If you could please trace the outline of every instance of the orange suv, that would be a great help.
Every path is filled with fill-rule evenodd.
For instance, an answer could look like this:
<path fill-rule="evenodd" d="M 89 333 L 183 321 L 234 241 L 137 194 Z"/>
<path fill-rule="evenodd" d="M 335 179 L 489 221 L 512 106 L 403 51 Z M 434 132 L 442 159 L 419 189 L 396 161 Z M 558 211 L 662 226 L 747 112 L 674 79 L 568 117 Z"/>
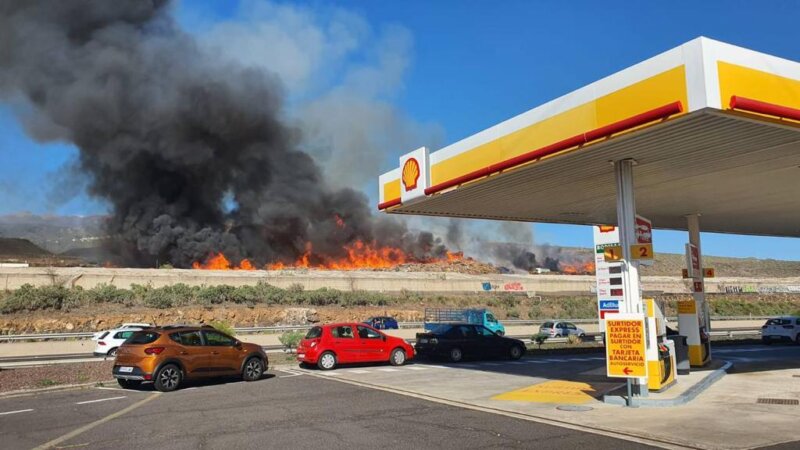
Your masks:
<path fill-rule="evenodd" d="M 246 381 L 257 381 L 268 369 L 268 357 L 259 345 L 244 343 L 209 326 L 164 326 L 144 329 L 135 333 L 119 347 L 113 367 L 113 375 L 124 388 L 135 387 L 144 382 L 152 382 L 157 390 L 164 392 L 176 390 L 183 380 L 220 376 L 240 375 Z"/>

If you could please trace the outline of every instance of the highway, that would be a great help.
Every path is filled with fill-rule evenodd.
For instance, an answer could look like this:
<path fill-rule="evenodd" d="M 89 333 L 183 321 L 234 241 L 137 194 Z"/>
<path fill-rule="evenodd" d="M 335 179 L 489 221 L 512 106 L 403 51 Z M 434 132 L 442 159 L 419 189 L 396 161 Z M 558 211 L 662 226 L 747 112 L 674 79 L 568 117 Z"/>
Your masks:
<path fill-rule="evenodd" d="M 123 390 L 116 387 L 97 387 L 0 398 L 0 438 L 5 449 L 34 448 L 48 443 L 53 447 L 110 448 L 288 448 L 331 449 L 376 446 L 396 448 L 531 448 L 533 442 L 546 442 L 549 449 L 588 447 L 602 449 L 674 448 L 669 437 L 651 433 L 609 433 L 598 427 L 579 425 L 591 412 L 577 413 L 558 411 L 553 404 L 503 402 L 492 399 L 497 393 L 517 387 L 559 379 L 590 383 L 595 390 L 612 387 L 600 373 L 604 372 L 602 352 L 527 357 L 520 361 L 469 361 L 455 365 L 423 360 L 401 367 L 381 365 L 355 365 L 328 372 L 285 366 L 273 368 L 265 379 L 250 384 L 234 379 L 189 384 L 175 393 L 160 394 L 147 385 L 137 390 Z M 749 378 L 765 370 L 793 369 L 800 366 L 800 345 L 729 345 L 715 349 L 715 358 L 734 362 L 733 372 Z M 634 412 L 593 401 L 588 404 L 604 417 Z M 695 415 L 708 414 L 706 409 L 665 416 L 675 420 L 697 421 Z M 772 420 L 768 414 L 792 412 L 777 406 L 758 409 L 764 420 Z M 709 396 L 711 408 L 728 409 L 727 403 Z M 780 442 L 774 433 L 766 433 L 765 442 Z M 701 408 L 704 401 L 702 396 L 692 403 Z M 798 448 L 786 442 L 776 448 Z M 634 414 L 647 414 L 647 408 Z M 755 408 L 739 404 L 737 408 Z"/>

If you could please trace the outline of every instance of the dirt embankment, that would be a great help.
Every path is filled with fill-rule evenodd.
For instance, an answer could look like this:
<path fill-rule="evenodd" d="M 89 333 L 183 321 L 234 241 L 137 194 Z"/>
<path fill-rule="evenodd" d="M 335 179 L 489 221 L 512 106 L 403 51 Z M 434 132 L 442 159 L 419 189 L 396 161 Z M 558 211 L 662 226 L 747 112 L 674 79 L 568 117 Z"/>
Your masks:
<path fill-rule="evenodd" d="M 396 299 L 394 304 L 383 306 L 332 305 L 328 306 L 300 305 L 258 305 L 252 306 L 230 303 L 212 306 L 189 305 L 163 309 L 105 303 L 88 305 L 69 310 L 44 310 L 0 315 L 0 334 L 75 332 L 88 332 L 108 329 L 125 322 L 145 322 L 161 325 L 179 323 L 195 324 L 217 322 L 224 322 L 234 327 L 244 327 L 286 325 L 304 325 L 321 322 L 362 321 L 374 315 L 391 315 L 401 322 L 421 321 L 425 307 L 489 307 L 500 320 L 515 319 L 590 319 L 596 317 L 596 298 L 592 296 L 556 296 L 531 299 L 521 296 L 505 296 L 494 298 L 470 296 L 462 297 L 439 297 Z M 715 316 L 774 316 L 800 313 L 800 296 L 781 294 L 764 295 L 740 294 L 736 295 L 708 295 L 711 314 Z M 677 300 L 691 298 L 687 296 L 662 296 L 655 298 L 665 314 L 671 316 L 677 315 Z"/>
<path fill-rule="evenodd" d="M 387 314 L 396 318 L 400 321 L 418 321 L 422 319 L 422 310 L 378 307 L 317 307 L 313 308 L 299 307 L 256 306 L 252 308 L 243 306 L 233 305 L 210 308 L 198 307 L 178 308 L 167 310 L 144 308 L 106 307 L 81 308 L 67 312 L 57 311 L 42 311 L 33 313 L 0 315 L 0 334 L 75 332 L 89 332 L 109 329 L 126 322 L 143 322 L 161 325 L 180 323 L 193 324 L 208 323 L 220 321 L 225 322 L 234 327 L 243 327 L 285 325 L 304 325 L 319 322 L 362 321 L 371 316 Z"/>

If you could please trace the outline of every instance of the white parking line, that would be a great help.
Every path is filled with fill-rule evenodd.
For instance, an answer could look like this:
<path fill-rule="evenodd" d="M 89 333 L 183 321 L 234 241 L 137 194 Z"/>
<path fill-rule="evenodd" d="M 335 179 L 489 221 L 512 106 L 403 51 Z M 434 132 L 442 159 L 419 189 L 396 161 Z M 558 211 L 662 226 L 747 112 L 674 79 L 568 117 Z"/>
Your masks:
<path fill-rule="evenodd" d="M 102 399 L 79 402 L 74 403 L 77 405 L 80 405 L 94 403 L 107 401 L 121 399 L 128 398 L 125 396 L 117 396 L 119 397 L 114 397 Z"/>
<path fill-rule="evenodd" d="M 420 371 L 429 369 L 427 368 L 429 367 L 413 366 L 408 366 L 404 368 L 408 370 Z"/>
<path fill-rule="evenodd" d="M 34 409 L 23 409 L 25 410 L 20 410 L 4 412 L 0 412 L 0 416 L 4 415 L 8 415 L 21 413 L 34 411 Z"/>
<path fill-rule="evenodd" d="M 328 371 L 323 371 L 319 372 L 319 375 L 328 376 L 338 376 L 342 374 L 343 373 Z"/>
<path fill-rule="evenodd" d="M 368 370 L 354 369 L 350 369 L 352 370 L 348 370 L 347 373 L 361 374 L 365 374 L 370 373 Z"/>
<path fill-rule="evenodd" d="M 398 369 L 388 368 L 379 368 L 378 371 L 385 372 L 396 372 L 400 371 Z"/>

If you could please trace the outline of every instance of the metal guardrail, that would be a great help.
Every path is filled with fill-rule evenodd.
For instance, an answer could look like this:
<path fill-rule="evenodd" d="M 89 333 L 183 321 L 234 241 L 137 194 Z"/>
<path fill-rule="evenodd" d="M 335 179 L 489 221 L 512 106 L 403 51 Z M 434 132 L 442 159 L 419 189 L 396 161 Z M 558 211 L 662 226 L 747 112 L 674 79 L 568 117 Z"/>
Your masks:
<path fill-rule="evenodd" d="M 30 340 L 69 339 L 91 338 L 95 333 L 91 332 L 75 332 L 73 333 L 22 334 L 16 335 L 0 335 L 0 342 L 7 341 Z M 239 334 L 249 334 L 261 332 L 272 332 L 305 331 L 314 325 L 280 325 L 278 326 L 248 327 L 235 327 L 234 331 Z M 712 320 L 719 321 L 748 320 L 766 320 L 772 316 L 746 316 L 716 317 L 712 316 Z M 502 322 L 510 326 L 537 325 L 541 324 L 549 320 L 534 320 L 510 319 Z M 424 322 L 402 322 L 397 324 L 401 329 L 416 328 L 422 328 Z M 577 324 L 595 323 L 597 319 L 557 319 Z M 742 330 L 731 330 L 711 331 L 711 335 L 721 332 L 727 333 L 732 332 L 736 333 Z M 668 320 L 675 320 L 678 318 L 668 317 Z"/>

